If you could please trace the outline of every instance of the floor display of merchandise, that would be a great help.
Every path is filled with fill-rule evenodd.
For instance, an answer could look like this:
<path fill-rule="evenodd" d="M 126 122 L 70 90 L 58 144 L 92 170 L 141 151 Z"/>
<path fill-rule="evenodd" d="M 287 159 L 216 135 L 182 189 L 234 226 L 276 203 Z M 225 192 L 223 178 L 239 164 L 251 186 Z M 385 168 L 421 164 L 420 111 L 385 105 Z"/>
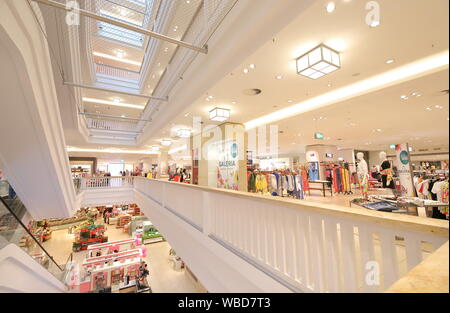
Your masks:
<path fill-rule="evenodd" d="M 184 266 L 179 266 L 180 260 L 174 261 L 173 255 L 170 254 L 171 249 L 167 242 L 163 241 L 162 235 L 156 230 L 151 222 L 146 217 L 142 216 L 132 216 L 130 222 L 124 226 L 99 224 L 102 219 L 101 215 L 96 222 L 89 220 L 69 229 L 63 228 L 53 231 L 53 239 L 48 241 L 44 242 L 45 248 L 62 264 L 66 262 L 68 256 L 71 252 L 70 248 L 73 240 L 77 241 L 82 231 L 87 230 L 89 234 L 98 233 L 95 229 L 103 229 L 102 236 L 107 242 L 89 244 L 85 246 L 84 250 L 73 252 L 72 261 L 66 263 L 70 271 L 65 279 L 71 287 L 71 292 L 194 292 L 199 291 L 184 271 Z M 147 268 L 148 274 L 141 275 Z M 157 240 L 146 241 L 144 238 Z"/>
<path fill-rule="evenodd" d="M 142 246 L 141 238 L 137 237 L 126 240 L 121 240 L 105 243 L 92 245 L 88 247 L 86 256 L 81 265 L 81 269 L 74 266 L 71 274 L 67 277 L 72 283 L 71 288 L 79 288 L 79 292 L 102 292 L 111 291 L 128 292 L 132 290 L 136 292 L 150 291 L 146 278 L 145 263 L 142 259 L 146 256 L 147 249 Z"/>
<path fill-rule="evenodd" d="M 106 229 L 105 225 L 96 224 L 92 218 L 87 221 L 82 223 L 71 231 L 74 233 L 75 237 L 72 248 L 75 253 L 81 250 L 87 250 L 89 246 L 94 244 L 106 242 L 108 241 L 108 237 L 105 234 Z"/>

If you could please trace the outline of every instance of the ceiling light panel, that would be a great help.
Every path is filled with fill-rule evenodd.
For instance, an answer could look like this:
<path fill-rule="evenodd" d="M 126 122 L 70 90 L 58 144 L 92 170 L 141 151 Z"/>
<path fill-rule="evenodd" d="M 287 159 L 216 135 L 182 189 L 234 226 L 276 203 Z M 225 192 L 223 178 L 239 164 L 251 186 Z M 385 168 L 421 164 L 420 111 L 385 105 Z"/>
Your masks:
<path fill-rule="evenodd" d="M 228 120 L 230 117 L 230 109 L 220 108 L 217 107 L 209 111 L 209 119 L 215 121 L 222 122 Z"/>
<path fill-rule="evenodd" d="M 328 47 L 323 44 L 321 44 L 300 57 L 296 60 L 297 72 L 300 75 L 313 79 L 317 79 L 321 77 L 331 73 L 337 70 L 341 67 L 340 56 L 338 52 Z"/>

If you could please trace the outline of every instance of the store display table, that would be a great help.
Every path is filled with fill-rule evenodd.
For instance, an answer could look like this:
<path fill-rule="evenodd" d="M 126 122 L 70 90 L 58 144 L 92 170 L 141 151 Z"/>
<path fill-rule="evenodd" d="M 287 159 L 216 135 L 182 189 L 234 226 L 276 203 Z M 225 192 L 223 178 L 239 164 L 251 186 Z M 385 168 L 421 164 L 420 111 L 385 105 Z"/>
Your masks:
<path fill-rule="evenodd" d="M 350 201 L 350 205 L 355 204 L 363 207 L 367 209 L 377 210 L 390 212 L 395 213 L 401 213 L 405 214 L 418 216 L 422 216 L 419 212 L 420 208 L 429 214 L 423 213 L 424 217 L 429 216 L 431 212 L 433 207 L 445 207 L 449 205 L 446 203 L 441 203 L 437 201 L 427 200 L 416 198 L 412 198 L 398 197 L 387 195 L 375 195 L 373 196 L 369 196 L 369 199 L 354 199 Z"/>
<path fill-rule="evenodd" d="M 310 186 L 308 192 L 310 196 L 310 190 L 318 190 L 322 191 L 323 196 L 326 197 L 326 192 L 327 190 L 330 191 L 331 196 L 333 196 L 333 192 L 332 187 L 329 187 L 330 182 L 328 181 L 319 180 L 316 180 L 312 181 L 308 181 Z M 321 184 L 322 186 L 321 188 L 315 187 L 311 187 L 311 184 Z"/>

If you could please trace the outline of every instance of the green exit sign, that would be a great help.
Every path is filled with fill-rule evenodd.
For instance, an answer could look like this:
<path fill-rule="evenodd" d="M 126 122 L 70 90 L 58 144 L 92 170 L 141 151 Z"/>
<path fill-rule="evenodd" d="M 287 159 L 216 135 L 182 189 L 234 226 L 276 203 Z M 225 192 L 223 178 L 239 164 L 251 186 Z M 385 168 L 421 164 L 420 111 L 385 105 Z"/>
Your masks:
<path fill-rule="evenodd" d="M 391 144 L 390 147 L 390 149 L 395 149 L 396 147 L 396 145 L 395 144 Z"/>
<path fill-rule="evenodd" d="M 323 140 L 324 138 L 324 134 L 319 132 L 317 132 L 314 134 L 314 138 L 316 139 Z"/>

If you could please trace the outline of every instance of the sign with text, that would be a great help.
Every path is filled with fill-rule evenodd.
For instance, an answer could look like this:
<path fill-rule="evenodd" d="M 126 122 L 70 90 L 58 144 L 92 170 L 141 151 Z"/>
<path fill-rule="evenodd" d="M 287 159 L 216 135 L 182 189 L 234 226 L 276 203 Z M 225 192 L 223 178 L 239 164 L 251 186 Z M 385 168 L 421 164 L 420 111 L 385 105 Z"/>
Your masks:
<path fill-rule="evenodd" d="M 408 144 L 398 144 L 395 149 L 396 153 L 395 165 L 397 169 L 398 176 L 399 176 L 401 192 L 402 196 L 415 197 L 415 190 L 413 182 L 412 169 L 410 159 L 409 148 Z"/>

